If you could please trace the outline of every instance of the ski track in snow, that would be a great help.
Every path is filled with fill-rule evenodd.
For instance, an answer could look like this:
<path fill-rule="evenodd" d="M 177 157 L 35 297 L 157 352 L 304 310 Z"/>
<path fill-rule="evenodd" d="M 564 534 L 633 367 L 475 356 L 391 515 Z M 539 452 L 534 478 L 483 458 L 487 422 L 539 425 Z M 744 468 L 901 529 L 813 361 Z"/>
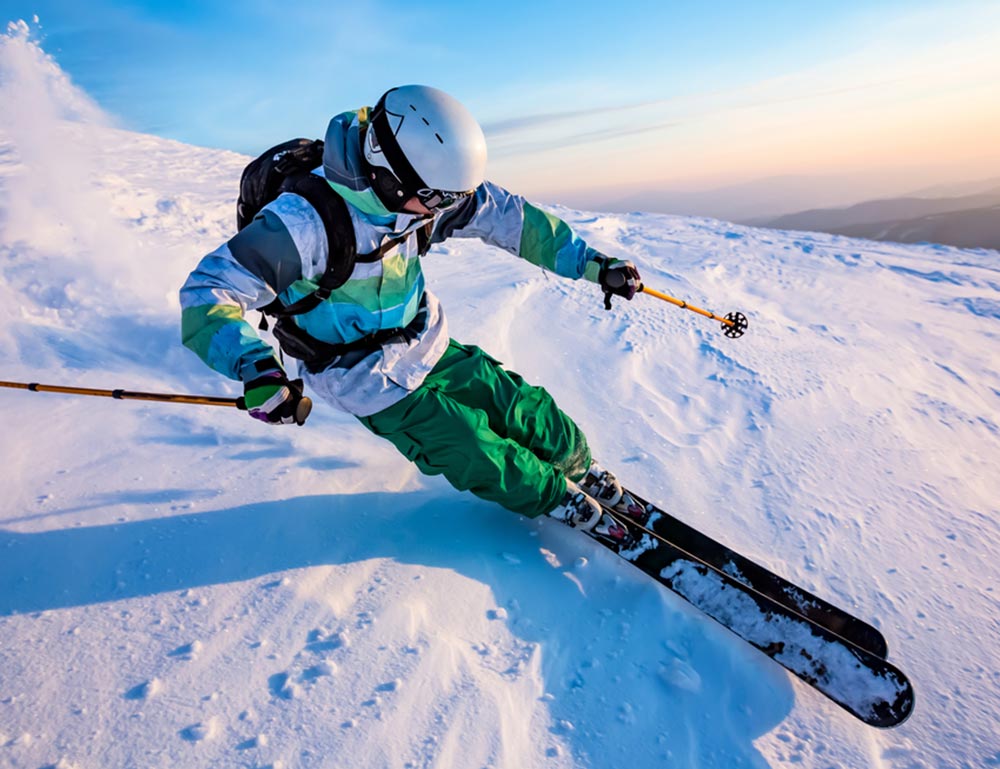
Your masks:
<path fill-rule="evenodd" d="M 449 241 L 424 260 L 429 284 L 443 300 L 455 337 L 481 346 L 532 381 L 545 385 L 586 430 L 596 453 L 629 485 L 719 539 L 877 625 L 917 691 L 916 712 L 900 729 L 880 732 L 865 727 L 627 564 L 552 521 L 525 521 L 424 477 L 348 417 L 318 406 L 306 428 L 268 428 L 230 410 L 121 402 L 0 390 L 6 435 L 0 449 L 6 499 L 0 507 L 0 766 L 22 767 L 573 767 L 878 767 L 902 769 L 1000 766 L 997 563 L 1000 436 L 998 357 L 1000 257 L 994 252 L 868 242 L 833 236 L 759 230 L 704 219 L 582 213 L 556 207 L 594 246 L 637 261 L 647 284 L 719 312 L 746 311 L 751 328 L 742 340 L 727 340 L 713 323 L 642 296 L 607 313 L 594 286 L 563 281 L 478 242 Z M 247 158 L 116 130 L 18 28 L 0 38 L 0 99 L 16 107 L 0 118 L 0 379 L 235 395 L 238 387 L 212 374 L 179 344 L 177 289 L 199 257 L 231 234 L 236 181 Z"/>

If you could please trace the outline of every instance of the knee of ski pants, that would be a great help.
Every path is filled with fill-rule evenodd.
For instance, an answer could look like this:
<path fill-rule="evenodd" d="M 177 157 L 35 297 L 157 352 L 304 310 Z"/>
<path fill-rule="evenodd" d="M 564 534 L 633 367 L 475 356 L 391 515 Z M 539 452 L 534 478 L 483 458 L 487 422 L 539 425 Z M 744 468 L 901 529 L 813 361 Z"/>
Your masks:
<path fill-rule="evenodd" d="M 521 376 L 478 346 L 464 344 L 451 340 L 451 348 L 460 350 L 467 356 L 475 373 L 469 377 L 469 386 L 491 389 L 497 406 L 503 410 L 488 415 L 492 424 L 495 419 L 500 425 L 498 432 L 506 435 L 512 422 L 517 426 L 512 432 L 520 434 L 524 431 L 537 432 L 537 440 L 520 438 L 516 439 L 575 482 L 584 478 L 591 464 L 591 453 L 586 437 L 575 421 L 562 411 L 549 391 L 544 387 L 530 384 Z"/>
<path fill-rule="evenodd" d="M 396 405 L 374 415 L 359 419 L 369 430 L 388 440 L 426 475 L 443 475 L 456 489 L 470 491 L 480 497 L 497 503 L 514 512 L 530 517 L 541 515 L 558 505 L 565 493 L 565 477 L 558 469 L 539 460 L 522 447 L 496 434 L 490 427 L 485 412 L 465 406 L 434 388 L 421 388 Z"/>

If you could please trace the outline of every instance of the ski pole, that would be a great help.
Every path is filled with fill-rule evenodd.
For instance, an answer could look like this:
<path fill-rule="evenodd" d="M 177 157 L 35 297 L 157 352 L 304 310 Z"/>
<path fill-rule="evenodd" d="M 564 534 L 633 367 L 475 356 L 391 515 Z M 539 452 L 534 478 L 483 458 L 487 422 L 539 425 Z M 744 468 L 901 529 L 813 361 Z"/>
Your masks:
<path fill-rule="evenodd" d="M 723 332 L 729 338 L 740 338 L 748 328 L 748 321 L 745 315 L 739 312 L 731 312 L 723 318 L 714 313 L 695 306 L 684 301 L 647 287 L 640 284 L 640 292 L 648 294 L 681 308 L 686 309 L 722 323 Z"/>
<path fill-rule="evenodd" d="M 229 398 L 179 394 L 138 392 L 119 389 L 111 390 L 27 383 L 0 381 L 0 387 L 27 390 L 34 392 L 46 392 L 125 399 L 200 405 L 227 406 L 246 410 L 242 398 Z"/>
<path fill-rule="evenodd" d="M 120 389 L 111 390 L 27 383 L 0 381 L 0 387 L 27 390 L 34 392 L 49 392 L 88 396 L 109 397 L 117 399 L 150 401 L 197 405 L 224 406 L 247 410 L 243 397 L 234 398 L 166 393 L 152 393 L 131 391 Z M 311 408 L 312 404 L 309 398 L 303 397 L 299 403 L 296 416 L 298 423 L 303 423 Z"/>

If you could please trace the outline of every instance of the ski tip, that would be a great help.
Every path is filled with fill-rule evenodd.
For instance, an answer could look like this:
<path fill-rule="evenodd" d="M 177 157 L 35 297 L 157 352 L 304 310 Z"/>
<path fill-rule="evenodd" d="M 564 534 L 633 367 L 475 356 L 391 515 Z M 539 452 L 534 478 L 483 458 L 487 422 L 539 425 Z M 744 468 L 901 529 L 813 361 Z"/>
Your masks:
<path fill-rule="evenodd" d="M 879 703 L 872 708 L 871 714 L 867 717 L 860 716 L 865 723 L 876 728 L 885 729 L 897 727 L 907 721 L 913 712 L 915 704 L 915 693 L 907 679 L 903 678 L 904 685 L 894 702 L 890 703 L 885 701 Z"/>

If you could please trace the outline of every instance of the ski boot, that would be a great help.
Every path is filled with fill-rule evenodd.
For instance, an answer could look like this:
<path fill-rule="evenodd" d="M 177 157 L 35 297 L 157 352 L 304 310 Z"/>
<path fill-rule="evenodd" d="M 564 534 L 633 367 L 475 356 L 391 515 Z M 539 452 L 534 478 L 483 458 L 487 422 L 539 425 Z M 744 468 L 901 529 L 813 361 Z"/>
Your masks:
<path fill-rule="evenodd" d="M 556 518 L 572 528 L 578 528 L 584 531 L 589 531 L 597 524 L 603 513 L 601 506 L 575 483 L 567 479 L 567 490 L 560 505 L 547 514 L 551 517 Z"/>
<path fill-rule="evenodd" d="M 556 518 L 572 528 L 577 528 L 595 538 L 607 542 L 615 551 L 626 548 L 632 543 L 632 538 L 627 529 L 606 512 L 597 501 L 572 481 L 567 480 L 567 491 L 560 505 L 547 514 L 551 517 Z"/>
<path fill-rule="evenodd" d="M 637 502 L 632 497 L 621 485 L 615 476 L 609 471 L 601 467 L 595 460 L 591 465 L 586 476 L 579 484 L 582 491 L 596 500 L 599 504 L 612 510 L 644 526 L 648 522 L 649 514 L 643 505 Z"/>

